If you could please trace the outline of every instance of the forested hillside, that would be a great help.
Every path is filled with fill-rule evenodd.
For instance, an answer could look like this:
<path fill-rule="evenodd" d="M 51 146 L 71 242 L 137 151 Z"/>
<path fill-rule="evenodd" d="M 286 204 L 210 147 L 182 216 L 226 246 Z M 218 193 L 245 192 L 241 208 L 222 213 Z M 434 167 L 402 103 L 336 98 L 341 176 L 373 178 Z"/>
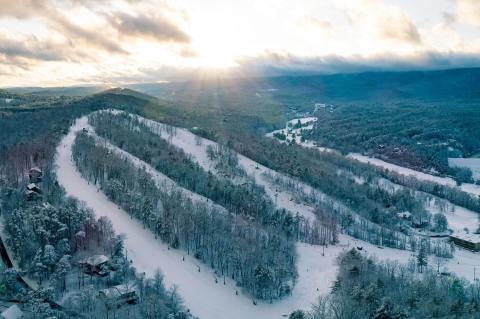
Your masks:
<path fill-rule="evenodd" d="M 338 267 L 339 272 L 331 293 L 309 312 L 305 309 L 291 315 L 318 318 L 335 318 L 334 308 L 353 318 L 373 317 L 377 318 L 468 316 L 477 311 L 476 285 L 463 282 L 447 271 L 440 276 L 442 266 L 448 264 L 464 275 L 472 264 L 462 264 L 452 243 L 440 238 L 461 227 L 468 233 L 476 230 L 478 225 L 469 221 L 480 211 L 480 198 L 460 188 L 420 180 L 366 164 L 337 152 L 322 152 L 264 137 L 264 133 L 278 127 L 293 115 L 311 115 L 317 102 L 329 104 L 313 113 L 318 119 L 307 138 L 345 153 L 352 151 L 367 153 L 404 165 L 454 176 L 460 182 L 472 182 L 468 171 L 449 168 L 444 161 L 452 154 L 470 156 L 478 152 L 477 105 L 478 88 L 458 89 L 477 79 L 478 70 L 458 70 L 438 73 L 367 74 L 315 77 L 290 77 L 214 82 L 197 87 L 191 83 L 144 86 L 143 93 L 127 89 L 113 89 L 87 96 L 83 88 L 25 93 L 0 91 L 0 208 L 5 232 L 0 235 L 17 263 L 18 272 L 5 271 L 0 278 L 6 285 L 5 296 L 25 299 L 29 310 L 49 314 L 68 312 L 106 317 L 112 313 L 94 298 L 78 303 L 80 296 L 94 295 L 98 289 L 136 282 L 139 300 L 133 308 L 120 308 L 117 315 L 139 317 L 189 318 L 190 314 L 175 290 L 164 286 L 161 274 L 152 279 L 136 272 L 124 251 L 124 238 L 116 234 L 108 218 L 98 218 L 80 202 L 67 198 L 57 178 L 53 162 L 60 141 L 71 135 L 73 164 L 94 192 L 106 194 L 106 199 L 125 212 L 128 220 L 140 222 L 142 227 L 170 250 L 175 250 L 194 260 L 199 273 L 211 268 L 215 283 L 233 281 L 237 298 L 251 298 L 251 305 L 280 304 L 292 296 L 303 275 L 316 271 L 304 253 L 321 247 L 335 251 L 335 256 L 319 253 L 318 267 Z M 91 286 L 84 285 L 78 264 L 87 253 L 100 252 L 110 259 L 107 277 L 93 277 Z M 403 265 L 382 263 L 364 256 L 365 248 L 385 250 L 387 257 L 401 251 Z M 392 304 L 397 285 L 416 292 L 431 290 L 423 299 L 413 293 Z M 340 253 L 351 247 L 350 240 L 355 240 L 355 251 L 341 254 L 337 265 L 328 264 Z M 39 288 L 36 294 L 15 281 L 18 277 Z M 43 173 L 38 182 L 28 172 L 34 167 Z M 74 121 L 81 117 L 86 121 L 73 133 Z M 171 184 L 162 184 L 154 177 L 163 175 Z M 474 253 L 461 251 L 461 255 L 476 261 Z M 450 75 L 453 85 L 436 78 Z M 52 310 L 56 302 L 61 302 L 63 308 Z M 437 266 L 438 279 L 429 266 Z M 344 98 L 349 87 L 352 93 L 350 99 Z M 435 302 L 439 299 L 447 301 L 444 307 Z M 422 306 L 422 302 L 434 303 L 434 307 Z M 154 91 L 160 99 L 144 93 Z M 92 240 L 81 241 L 82 233 Z M 190 138 L 176 145 L 188 133 Z"/>
<path fill-rule="evenodd" d="M 480 91 L 477 84 L 480 80 L 480 69 L 458 69 L 445 71 L 409 72 L 386 72 L 313 76 L 290 76 L 256 79 L 243 79 L 163 84 L 138 84 L 131 87 L 146 93 L 175 102 L 188 113 L 209 118 L 201 128 L 210 129 L 215 126 L 222 130 L 240 132 L 249 131 L 262 132 L 280 127 L 288 116 L 292 117 L 307 112 L 313 113 L 317 102 L 333 106 L 314 113 L 320 118 L 310 137 L 322 145 L 348 152 L 363 152 L 385 158 L 389 161 L 414 168 L 427 170 L 434 169 L 440 174 L 448 174 L 462 181 L 471 181 L 471 176 L 465 171 L 448 168 L 447 157 L 470 157 L 480 153 L 479 130 L 477 123 L 480 118 Z M 231 119 L 242 117 L 240 124 Z"/>
<path fill-rule="evenodd" d="M 137 306 L 128 309 L 128 315 L 124 309 L 116 311 L 117 315 L 139 318 L 155 318 L 171 314 L 179 318 L 189 318 L 188 314 L 176 292 L 165 287 L 160 273 L 154 278 L 147 279 L 136 273 L 124 255 L 123 238 L 114 232 L 109 219 L 95 219 L 91 212 L 75 199 L 66 197 L 56 178 L 53 162 L 57 145 L 75 118 L 94 110 L 114 106 L 134 110 L 145 102 L 113 94 L 101 94 L 82 99 L 66 99 L 54 97 L 43 98 L 2 92 L 6 96 L 15 100 L 0 112 L 0 206 L 2 230 L 1 238 L 17 268 L 1 268 L 0 279 L 2 289 L 0 293 L 2 299 L 19 301 L 27 317 L 72 317 L 85 316 L 99 318 L 108 317 L 111 311 L 95 298 L 101 288 L 133 282 L 142 286 L 141 299 Z M 78 258 L 85 254 L 85 250 L 103 252 L 110 258 L 110 268 L 115 275 L 108 278 L 91 278 L 87 285 L 78 272 Z M 28 171 L 37 166 L 42 173 L 40 178 L 33 181 Z M 35 197 L 27 196 L 27 184 L 35 181 Z M 85 234 L 87 241 L 79 241 L 78 234 Z M 77 280 L 71 282 L 73 275 Z M 63 305 L 57 304 L 60 299 Z"/>

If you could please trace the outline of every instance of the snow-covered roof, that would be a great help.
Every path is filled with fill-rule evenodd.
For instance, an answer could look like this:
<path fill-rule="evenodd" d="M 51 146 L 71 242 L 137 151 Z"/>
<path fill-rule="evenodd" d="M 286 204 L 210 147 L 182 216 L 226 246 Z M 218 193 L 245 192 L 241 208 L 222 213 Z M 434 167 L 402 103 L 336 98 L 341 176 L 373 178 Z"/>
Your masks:
<path fill-rule="evenodd" d="M 108 261 L 109 259 L 107 256 L 103 255 L 95 255 L 88 258 L 87 257 L 86 263 L 92 266 L 97 266 L 104 263 Z"/>
<path fill-rule="evenodd" d="M 15 319 L 22 318 L 23 314 L 23 313 L 17 305 L 13 305 L 11 306 L 5 310 L 0 314 L 1 318 L 6 319 Z"/>
<path fill-rule="evenodd" d="M 80 237 L 86 237 L 86 233 L 83 231 L 78 231 L 75 235 L 75 236 Z"/>
<path fill-rule="evenodd" d="M 29 170 L 31 172 L 35 172 L 42 173 L 42 170 L 38 167 L 34 167 Z"/>
<path fill-rule="evenodd" d="M 411 217 L 411 213 L 407 211 L 403 211 L 405 212 L 397 213 L 397 215 L 398 217 L 403 218 L 409 218 Z"/>
<path fill-rule="evenodd" d="M 450 236 L 450 237 L 465 241 L 470 242 L 474 244 L 480 244 L 480 234 L 467 233 L 463 232 L 458 232 L 456 233 L 452 233 Z"/>
<path fill-rule="evenodd" d="M 33 190 L 33 189 L 37 188 L 37 185 L 35 183 L 31 183 L 27 185 L 27 189 L 29 190 Z"/>
<path fill-rule="evenodd" d="M 130 293 L 135 292 L 136 292 L 133 286 L 126 284 L 123 284 L 119 285 L 104 289 L 100 290 L 100 295 L 106 298 L 113 299 L 113 298 L 117 298 Z"/>

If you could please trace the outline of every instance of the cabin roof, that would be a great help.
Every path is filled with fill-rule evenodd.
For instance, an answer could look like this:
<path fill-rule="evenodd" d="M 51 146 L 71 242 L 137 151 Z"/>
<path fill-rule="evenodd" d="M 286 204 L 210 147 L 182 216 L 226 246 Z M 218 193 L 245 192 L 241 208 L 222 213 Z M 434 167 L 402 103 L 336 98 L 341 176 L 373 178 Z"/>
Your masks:
<path fill-rule="evenodd" d="M 461 240 L 475 244 L 480 244 L 480 234 L 467 233 L 463 232 L 456 232 L 458 233 L 453 233 L 449 236 L 452 238 L 458 239 Z"/>
<path fill-rule="evenodd" d="M 38 167 L 34 167 L 29 170 L 31 172 L 35 172 L 42 173 L 42 170 Z"/>
<path fill-rule="evenodd" d="M 108 261 L 109 259 L 107 256 L 103 255 L 94 255 L 88 258 L 87 257 L 86 263 L 94 267 L 104 263 Z"/>
<path fill-rule="evenodd" d="M 111 299 L 120 297 L 129 293 L 136 292 L 135 288 L 131 285 L 126 284 L 122 284 L 120 285 L 119 285 L 104 289 L 100 290 L 100 294 L 107 298 Z"/>

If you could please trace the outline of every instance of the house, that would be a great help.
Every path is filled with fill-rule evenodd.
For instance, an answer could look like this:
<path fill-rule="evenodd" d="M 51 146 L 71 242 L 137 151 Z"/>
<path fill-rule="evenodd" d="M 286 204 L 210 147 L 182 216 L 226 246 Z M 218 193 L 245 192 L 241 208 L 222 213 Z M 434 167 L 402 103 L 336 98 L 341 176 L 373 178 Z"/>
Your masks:
<path fill-rule="evenodd" d="M 31 183 L 27 185 L 27 190 L 30 191 L 35 192 L 39 194 L 41 194 L 41 190 L 40 189 L 37 185 L 38 184 L 33 183 Z"/>
<path fill-rule="evenodd" d="M 26 199 L 29 201 L 38 200 L 42 198 L 41 193 L 42 193 L 39 187 L 35 183 L 31 183 L 26 186 L 27 190 L 25 191 Z"/>
<path fill-rule="evenodd" d="M 43 177 L 43 173 L 41 169 L 37 167 L 34 167 L 30 169 L 28 173 L 30 182 L 39 182 L 41 181 Z"/>
<path fill-rule="evenodd" d="M 81 266 L 83 266 L 85 272 L 91 274 L 97 274 L 101 276 L 106 276 L 108 273 L 108 268 L 106 267 L 109 261 L 108 257 L 104 255 L 94 255 L 87 258 L 87 259 L 82 262 L 80 262 Z"/>
<path fill-rule="evenodd" d="M 458 232 L 456 233 L 452 233 L 450 236 L 450 240 L 454 242 L 457 245 L 473 251 L 480 251 L 480 234 L 475 234 L 463 232 Z"/>
<path fill-rule="evenodd" d="M 0 318 L 3 319 L 15 319 L 24 318 L 23 313 L 19 307 L 15 304 L 14 304 L 0 313 Z"/>
<path fill-rule="evenodd" d="M 27 185 L 27 189 L 25 193 L 26 196 L 28 201 L 31 201 L 41 199 L 41 193 L 42 193 L 39 187 L 34 183 L 31 183 Z"/>
<path fill-rule="evenodd" d="M 117 308 L 125 304 L 133 304 L 138 302 L 138 296 L 134 286 L 126 284 L 123 284 L 100 290 L 98 296 L 99 298 L 103 300 L 107 308 L 111 309 L 112 308 Z"/>

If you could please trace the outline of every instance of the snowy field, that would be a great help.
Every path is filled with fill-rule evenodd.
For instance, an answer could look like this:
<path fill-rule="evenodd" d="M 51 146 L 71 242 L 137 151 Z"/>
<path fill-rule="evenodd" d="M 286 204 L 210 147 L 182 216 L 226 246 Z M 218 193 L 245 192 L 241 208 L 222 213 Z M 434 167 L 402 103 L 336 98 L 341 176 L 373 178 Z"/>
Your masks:
<path fill-rule="evenodd" d="M 227 279 L 225 286 L 222 278 L 218 278 L 218 283 L 214 283 L 216 276 L 208 266 L 199 263 L 182 251 L 170 249 L 160 241 L 155 239 L 154 235 L 107 198 L 96 186 L 89 183 L 80 175 L 72 159 L 72 146 L 76 133 L 86 126 L 86 117 L 76 121 L 58 147 L 55 161 L 59 184 L 64 187 L 68 195 L 78 198 L 94 211 L 97 217 L 106 216 L 111 220 L 115 231 L 126 235 L 125 245 L 130 259 L 138 271 L 151 275 L 159 268 L 164 275 L 167 286 L 176 285 L 186 305 L 194 315 L 206 319 L 283 318 L 296 309 L 309 309 L 321 293 L 328 293 L 336 274 L 335 260 L 340 252 L 355 247 L 362 247 L 362 253 L 371 255 L 383 260 L 389 259 L 405 263 L 412 257 L 411 252 L 387 248 L 381 248 L 340 234 L 340 243 L 326 248 L 322 257 L 323 247 L 297 243 L 298 262 L 297 266 L 299 277 L 290 297 L 271 303 L 258 302 L 254 306 L 251 299 L 242 294 L 236 295 L 235 283 Z M 205 169 L 214 171 L 213 165 L 206 153 L 206 146 L 215 142 L 199 138 L 187 130 L 176 128 L 174 134 L 168 133 L 164 124 L 145 119 L 143 120 L 163 138 L 190 154 Z M 277 205 L 298 213 L 309 219 L 313 219 L 312 208 L 307 205 L 293 203 L 290 193 L 276 189 L 262 173 L 279 174 L 239 154 L 239 164 L 249 175 L 254 177 L 257 183 L 265 187 L 267 194 L 276 199 Z M 474 266 L 480 266 L 480 255 L 459 249 L 454 259 L 448 261 L 445 266 L 451 271 L 472 280 Z M 162 176 L 159 172 L 147 167 L 152 176 Z M 135 162 L 136 158 L 123 154 L 128 159 Z M 458 218 L 469 218 L 472 216 L 462 217 L 461 211 Z M 146 165 L 138 162 L 137 165 Z"/>
<path fill-rule="evenodd" d="M 328 293 L 329 285 L 335 277 L 336 271 L 334 261 L 339 251 L 345 248 L 337 246 L 325 249 L 325 256 L 321 256 L 322 252 L 321 247 L 316 247 L 304 244 L 298 244 L 299 267 L 298 265 L 299 278 L 291 296 L 272 304 L 266 303 L 257 303 L 256 307 L 251 300 L 242 294 L 235 295 L 236 288 L 233 281 L 227 279 L 226 285 L 223 285 L 223 278 L 218 278 L 218 283 L 215 283 L 215 275 L 211 269 L 178 250 L 169 250 L 167 245 L 155 239 L 154 235 L 107 198 L 95 185 L 91 184 L 81 177 L 72 159 L 72 147 L 76 133 L 85 127 L 85 118 L 78 120 L 63 139 L 58 147 L 55 162 L 57 169 L 57 175 L 60 185 L 64 187 L 68 195 L 78 198 L 94 211 L 97 217 L 106 216 L 111 220 L 115 231 L 126 235 L 125 244 L 129 257 L 139 272 L 144 272 L 148 275 L 153 275 L 156 269 L 160 269 L 165 276 L 166 285 L 177 285 L 180 293 L 186 304 L 193 314 L 202 318 L 239 318 L 280 318 L 296 309 L 307 309 L 313 304 L 320 293 Z M 186 261 L 181 261 L 184 256 Z"/>
<path fill-rule="evenodd" d="M 317 117 L 304 117 L 302 118 L 297 118 L 287 121 L 284 129 L 280 129 L 266 134 L 267 137 L 274 137 L 275 134 L 283 134 L 286 136 L 286 140 L 280 142 L 290 142 L 294 139 L 297 144 L 306 143 L 308 141 L 302 141 L 301 136 L 302 138 L 302 131 L 313 130 L 314 124 L 318 119 Z M 295 125 L 299 123 L 300 121 L 301 127 L 299 128 L 294 128 Z"/>
<path fill-rule="evenodd" d="M 480 158 L 449 158 L 448 160 L 449 166 L 456 167 L 463 167 L 470 168 L 473 174 L 473 178 L 477 180 L 480 180 Z"/>
<path fill-rule="evenodd" d="M 276 198 L 277 207 L 286 209 L 299 214 L 310 220 L 314 220 L 313 207 L 300 203 L 295 203 L 292 199 L 292 194 L 272 184 L 265 174 L 277 175 L 288 180 L 289 177 L 272 170 L 238 153 L 239 164 L 245 171 L 249 175 L 255 178 L 256 183 L 264 187 L 267 194 L 274 200 L 277 194 Z M 216 145 L 215 142 L 199 137 L 187 130 L 176 127 L 171 135 L 172 130 L 167 130 L 168 125 L 163 124 L 137 116 L 136 117 L 149 125 L 159 135 L 174 145 L 183 149 L 186 153 L 191 155 L 205 170 L 213 170 L 213 162 L 207 157 L 206 150 L 207 145 Z M 480 254 L 462 250 L 459 250 L 459 255 L 446 263 L 445 267 L 454 272 L 460 276 L 465 276 L 468 280 L 473 280 L 472 265 L 480 266 Z M 461 230 L 466 227 L 472 230 L 478 223 L 478 214 L 462 207 L 454 205 L 448 202 L 453 208 L 445 214 L 449 222 L 450 227 L 454 230 Z M 366 251 L 374 254 L 380 259 L 396 260 L 402 263 L 407 262 L 411 255 L 411 252 L 394 249 L 380 249 L 375 246 L 348 236 L 343 236 L 340 242 L 340 246 L 349 242 L 358 242 L 360 246 L 369 247 Z M 301 186 L 307 194 L 312 191 L 312 187 L 306 184 L 296 181 L 297 185 Z M 329 199 L 326 195 L 316 192 L 324 201 Z M 440 178 L 426 173 L 427 177 Z M 430 212 L 438 212 L 436 208 Z M 394 165 L 388 163 L 381 161 L 389 165 Z M 413 169 L 408 171 L 416 172 Z M 404 167 L 397 166 L 399 169 Z"/>
<path fill-rule="evenodd" d="M 436 176 L 418 171 L 408 168 L 386 162 L 380 159 L 366 156 L 361 154 L 355 153 L 351 153 L 347 155 L 350 158 L 355 159 L 361 162 L 365 163 L 369 163 L 376 166 L 393 171 L 399 174 L 407 176 L 413 176 L 419 180 L 435 182 L 436 183 L 452 187 L 457 187 L 455 182 L 452 178 L 448 177 L 444 177 Z M 463 183 L 459 188 L 463 191 L 470 193 L 474 195 L 480 195 L 480 186 L 468 183 Z"/>

